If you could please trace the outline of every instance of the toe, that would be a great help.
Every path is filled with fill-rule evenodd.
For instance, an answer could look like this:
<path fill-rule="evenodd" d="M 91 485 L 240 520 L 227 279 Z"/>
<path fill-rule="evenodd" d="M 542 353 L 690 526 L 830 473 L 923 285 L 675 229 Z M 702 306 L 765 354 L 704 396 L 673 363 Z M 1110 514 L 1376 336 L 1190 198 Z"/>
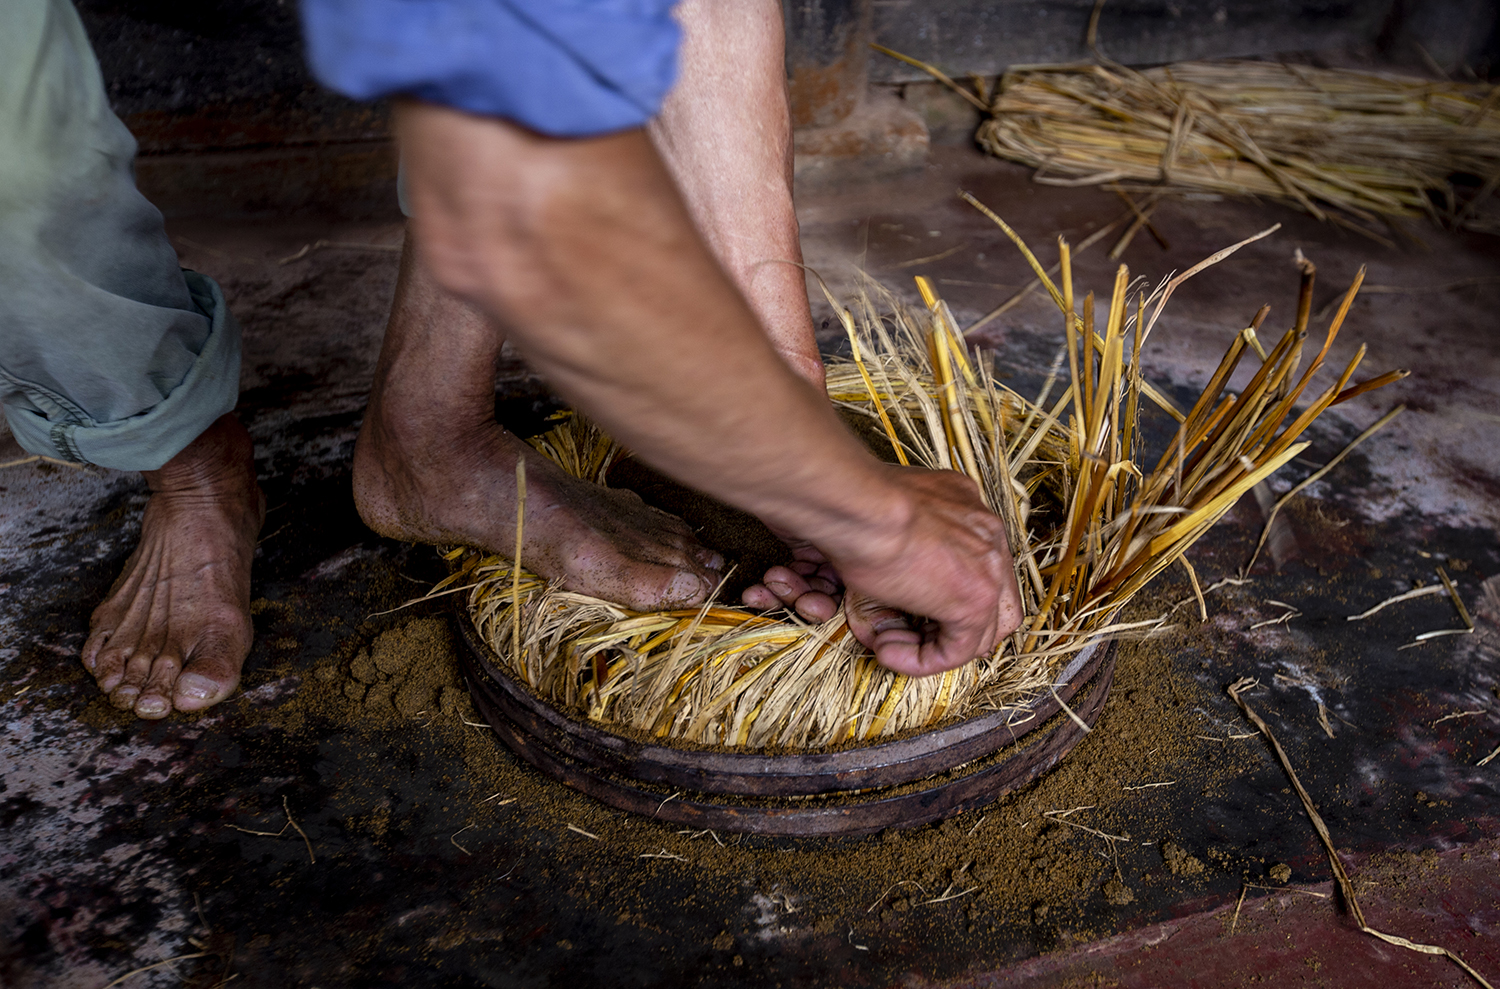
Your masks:
<path fill-rule="evenodd" d="M 157 648 L 143 647 L 138 644 L 123 663 L 123 672 L 117 684 L 109 691 L 112 704 L 122 710 L 131 710 L 142 692 L 150 676 L 154 658 L 158 652 Z"/>
<path fill-rule="evenodd" d="M 667 586 L 661 600 L 661 607 L 666 608 L 700 605 L 712 592 L 715 586 L 705 577 L 685 570 L 676 572 Z"/>
<path fill-rule="evenodd" d="M 134 710 L 137 716 L 148 719 L 159 719 L 165 717 L 173 708 L 173 693 L 182 665 L 180 658 L 170 653 L 164 653 L 156 657 L 151 666 L 151 671 L 134 704 Z"/>
<path fill-rule="evenodd" d="M 98 676 L 99 672 L 99 654 L 105 647 L 113 632 L 113 627 L 97 627 L 92 629 L 80 653 L 81 660 L 86 669 Z"/>
<path fill-rule="evenodd" d="M 814 576 L 806 579 L 812 593 L 816 593 L 831 597 L 839 590 L 833 583 L 821 577 Z"/>
<path fill-rule="evenodd" d="M 172 695 L 174 706 L 181 711 L 193 711 L 205 709 L 223 700 L 235 689 L 239 682 L 241 668 L 249 646 L 239 646 L 231 639 L 203 642 L 193 653 L 181 674 L 176 677 Z"/>
<path fill-rule="evenodd" d="M 691 551 L 692 558 L 701 566 L 707 569 L 722 573 L 725 562 L 722 554 L 702 546 L 698 546 Z"/>
<path fill-rule="evenodd" d="M 90 668 L 101 690 L 106 693 L 113 691 L 124 678 L 129 653 L 111 638 L 97 645 L 93 658 L 93 662 Z"/>

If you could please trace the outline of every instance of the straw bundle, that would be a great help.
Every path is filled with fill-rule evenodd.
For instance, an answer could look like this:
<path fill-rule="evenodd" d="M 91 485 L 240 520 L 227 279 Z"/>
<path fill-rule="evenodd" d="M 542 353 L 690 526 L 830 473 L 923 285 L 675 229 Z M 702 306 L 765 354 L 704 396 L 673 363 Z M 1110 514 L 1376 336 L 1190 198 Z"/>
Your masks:
<path fill-rule="evenodd" d="M 1379 217 L 1428 217 L 1447 226 L 1481 227 L 1477 209 L 1500 182 L 1500 87 L 1431 81 L 1401 76 L 1249 61 L 1180 63 L 1141 71 L 1110 63 L 1028 67 L 1007 72 L 987 109 L 992 116 L 981 125 L 976 138 L 989 153 L 1036 167 L 1038 182 L 1067 185 L 1129 181 L 1160 184 L 1170 190 L 1264 196 L 1291 203 L 1318 217 L 1365 231 Z M 1453 183 L 1458 174 L 1480 183 L 1479 192 L 1462 203 Z"/>
<path fill-rule="evenodd" d="M 1399 377 L 1400 372 L 1348 387 L 1364 349 L 1299 414 L 1292 411 L 1322 364 L 1359 286 L 1357 278 L 1328 329 L 1322 348 L 1300 375 L 1312 291 L 1313 267 L 1305 263 L 1297 321 L 1266 354 L 1255 336 L 1266 309 L 1235 336 L 1220 366 L 1191 410 L 1184 414 L 1156 397 L 1180 422 L 1175 438 L 1147 470 L 1138 422 L 1142 396 L 1153 399 L 1141 376 L 1139 349 L 1180 282 L 1243 245 L 1236 245 L 1132 301 L 1130 274 L 1120 267 L 1105 310 L 1097 315 L 1092 293 L 1076 307 L 1068 245 L 1061 241 L 1060 287 L 1015 237 L 1063 315 L 1069 378 L 1055 398 L 1056 372 L 1033 402 L 997 382 L 984 355 L 969 356 L 946 305 L 919 279 L 927 307 L 913 311 L 872 283 L 851 311 L 836 306 L 851 344 L 851 358 L 829 361 L 828 390 L 832 401 L 876 422 L 899 462 L 965 472 L 1006 523 L 1028 620 L 991 655 L 939 676 L 913 680 L 880 667 L 850 633 L 841 615 L 813 628 L 786 614 L 763 615 L 712 601 L 700 609 L 644 614 L 558 588 L 494 555 L 460 549 L 450 554 L 458 569 L 437 590 L 466 587 L 472 621 L 507 669 L 548 700 L 599 722 L 673 740 L 756 749 L 856 744 L 989 710 L 1018 710 L 1050 688 L 1062 662 L 1092 641 L 1159 627 L 1165 618 L 1120 623 L 1115 617 L 1146 582 L 1176 561 L 1250 488 L 1306 448 L 1297 438 L 1327 406 Z M 598 429 L 574 415 L 532 444 L 576 475 L 600 479 L 616 448 Z M 1263 360 L 1239 396 L 1224 391 L 1237 366 L 1253 353 Z"/>

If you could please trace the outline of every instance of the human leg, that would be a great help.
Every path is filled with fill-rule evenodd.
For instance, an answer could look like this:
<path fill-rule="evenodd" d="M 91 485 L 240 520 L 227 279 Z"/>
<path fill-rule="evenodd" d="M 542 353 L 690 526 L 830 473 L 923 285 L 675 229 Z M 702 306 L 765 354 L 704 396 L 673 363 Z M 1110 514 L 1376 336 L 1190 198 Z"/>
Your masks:
<path fill-rule="evenodd" d="M 752 307 L 780 356 L 796 371 L 822 391 L 823 373 L 807 298 L 798 225 L 792 199 L 792 133 L 787 102 L 782 5 L 776 0 L 728 4 L 713 0 L 684 0 L 674 11 L 684 30 L 679 79 L 648 129 L 708 247 Z"/>
<path fill-rule="evenodd" d="M 684 28 L 680 77 L 649 130 L 708 246 L 750 304 L 782 359 L 822 391 L 824 376 L 807 297 L 798 226 L 792 197 L 792 135 L 786 93 L 783 14 L 778 0 L 733 4 L 686 0 L 675 11 Z M 761 582 L 746 590 L 743 601 L 757 608 L 793 607 L 810 620 L 824 621 L 836 612 L 842 584 L 821 553 L 809 544 L 789 540 L 793 562 L 770 569 Z"/>
<path fill-rule="evenodd" d="M 141 544 L 93 620 L 83 659 L 115 704 L 149 718 L 209 705 L 232 691 L 249 644 L 249 562 L 262 511 L 245 433 L 230 415 L 238 388 L 239 331 L 212 280 L 179 270 L 158 212 L 136 191 L 130 171 L 136 144 L 108 106 L 98 68 L 75 10 L 64 0 L 17 0 L 0 6 L 0 398 L 16 440 L 33 453 L 144 473 L 154 493 L 145 514 Z"/>
<path fill-rule="evenodd" d="M 517 459 L 526 455 L 527 487 L 522 565 L 575 590 L 646 610 L 700 602 L 716 585 L 723 559 L 698 544 L 682 520 L 648 507 L 631 492 L 604 488 L 569 477 L 494 420 L 494 370 L 505 335 L 477 310 L 436 284 L 416 245 L 408 239 L 370 401 L 356 446 L 354 466 L 355 501 L 365 522 L 384 535 L 411 541 L 476 545 L 507 554 L 513 551 L 517 503 L 515 477 Z"/>

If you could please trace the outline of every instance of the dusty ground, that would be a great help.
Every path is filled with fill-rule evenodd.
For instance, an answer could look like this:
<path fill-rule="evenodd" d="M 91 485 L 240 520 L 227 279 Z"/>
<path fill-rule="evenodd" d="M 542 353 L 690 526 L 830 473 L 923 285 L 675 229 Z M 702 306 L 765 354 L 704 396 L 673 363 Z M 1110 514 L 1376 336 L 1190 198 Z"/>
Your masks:
<path fill-rule="evenodd" d="M 1282 560 L 1210 595 L 1208 623 L 1184 606 L 1176 634 L 1128 650 L 1101 725 L 1053 776 L 991 808 L 936 826 L 834 847 L 692 834 L 619 814 L 536 777 L 475 728 L 455 678 L 443 613 L 429 606 L 378 615 L 419 594 L 440 570 L 432 551 L 374 538 L 352 512 L 347 465 L 394 280 L 398 224 L 181 222 L 171 229 L 186 264 L 219 277 L 247 332 L 242 404 L 271 506 L 254 584 L 257 636 L 242 695 L 206 716 L 146 725 L 123 719 L 102 702 L 75 660 L 90 610 L 129 551 L 145 493 L 134 476 L 31 465 L 0 471 L 0 985 L 98 987 L 137 967 L 195 954 L 134 977 L 129 985 L 379 985 L 740 985 L 1029 984 L 1150 984 L 1142 951 L 1213 986 L 1261 956 L 1283 982 L 1344 985 L 1342 970 L 1459 985 L 1437 961 L 1405 957 L 1341 928 L 1332 904 L 1317 897 L 1252 890 L 1232 937 L 1223 927 L 1245 882 L 1276 887 L 1284 864 L 1292 887 L 1326 892 L 1327 865 L 1282 775 L 1222 691 L 1242 674 L 1267 684 L 1250 697 L 1281 738 L 1368 891 L 1365 910 L 1462 951 L 1493 979 L 1500 966 L 1493 840 L 1500 835 L 1500 763 L 1474 765 L 1500 742 L 1500 353 L 1494 331 L 1500 272 L 1493 241 L 1412 228 L 1427 246 L 1380 247 L 1270 205 L 1199 201 L 1164 205 L 1155 219 L 1171 250 L 1139 236 L 1122 259 L 1153 281 L 1278 220 L 1284 229 L 1181 289 L 1146 349 L 1148 374 L 1181 400 L 1203 382 L 1233 332 L 1265 301 L 1278 327 L 1291 315 L 1296 246 L 1320 265 L 1319 309 L 1364 263 L 1380 291 L 1357 303 L 1332 359 L 1368 341 L 1370 371 L 1412 367 L 1408 381 L 1335 410 L 1275 487 L 1286 490 L 1397 401 L 1409 410 L 1288 509 L 1293 539 Z M 1034 187 L 1022 170 L 941 148 L 923 177 L 813 193 L 802 204 L 808 262 L 845 287 L 853 260 L 904 292 L 913 273 L 929 274 L 966 324 L 1005 300 L 1030 277 L 1011 246 L 952 191 L 962 186 L 1002 212 L 1044 257 L 1056 232 L 1077 242 L 1123 209 L 1112 194 Z M 1042 296 L 1016 306 L 976 336 L 1017 388 L 1036 385 L 1057 352 L 1060 320 Z M 1443 563 L 1476 617 L 1478 632 L 1401 650 L 1417 633 L 1457 624 L 1443 597 L 1420 598 L 1351 624 L 1345 617 L 1434 576 Z M 1261 513 L 1248 499 L 1192 555 L 1205 586 L 1237 572 L 1259 532 Z M 509 367 L 502 415 L 534 419 L 540 384 Z M 1103 244 L 1082 256 L 1080 281 L 1103 290 L 1113 274 Z M 1147 603 L 1166 608 L 1187 595 L 1174 572 Z M 325 248 L 279 263 L 319 238 L 374 247 Z M 1081 807 L 1068 820 L 1124 839 L 1111 842 L 1046 814 Z M 1369 862 L 1369 856 L 1426 852 L 1437 857 Z"/>

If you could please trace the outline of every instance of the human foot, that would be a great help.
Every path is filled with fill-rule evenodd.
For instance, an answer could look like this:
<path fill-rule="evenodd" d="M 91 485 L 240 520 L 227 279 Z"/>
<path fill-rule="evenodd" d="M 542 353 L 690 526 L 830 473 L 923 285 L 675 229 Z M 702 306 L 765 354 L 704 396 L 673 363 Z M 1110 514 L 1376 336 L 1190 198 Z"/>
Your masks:
<path fill-rule="evenodd" d="M 362 518 L 373 530 L 391 538 L 435 544 L 454 543 L 483 547 L 510 557 L 514 550 L 516 510 L 516 461 L 525 455 L 527 491 L 521 560 L 524 567 L 577 592 L 610 600 L 641 611 L 700 604 L 714 590 L 721 576 L 723 557 L 699 544 L 684 521 L 647 505 L 635 493 L 575 479 L 492 420 L 442 432 L 417 430 L 407 434 L 372 410 L 356 444 L 354 471 L 355 500 Z"/>
<path fill-rule="evenodd" d="M 515 545 L 517 459 L 526 457 L 527 492 L 521 557 L 523 566 L 572 590 L 646 611 L 701 603 L 719 582 L 723 559 L 699 544 L 683 521 L 645 505 L 637 495 L 572 478 L 494 421 L 494 370 L 504 335 L 475 308 L 440 287 L 409 237 L 402 258 L 396 293 L 366 414 L 355 448 L 353 474 L 355 502 L 365 523 L 382 535 L 412 542 L 470 544 L 510 557 Z"/>
<path fill-rule="evenodd" d="M 249 612 L 251 563 L 266 507 L 255 478 L 252 443 L 246 430 L 232 415 L 225 415 L 159 470 L 143 472 L 152 493 L 144 512 L 141 540 L 103 602 L 93 613 L 81 660 L 116 707 L 149 719 L 164 718 L 171 710 L 198 711 L 223 700 L 236 686 L 253 637 Z"/>

